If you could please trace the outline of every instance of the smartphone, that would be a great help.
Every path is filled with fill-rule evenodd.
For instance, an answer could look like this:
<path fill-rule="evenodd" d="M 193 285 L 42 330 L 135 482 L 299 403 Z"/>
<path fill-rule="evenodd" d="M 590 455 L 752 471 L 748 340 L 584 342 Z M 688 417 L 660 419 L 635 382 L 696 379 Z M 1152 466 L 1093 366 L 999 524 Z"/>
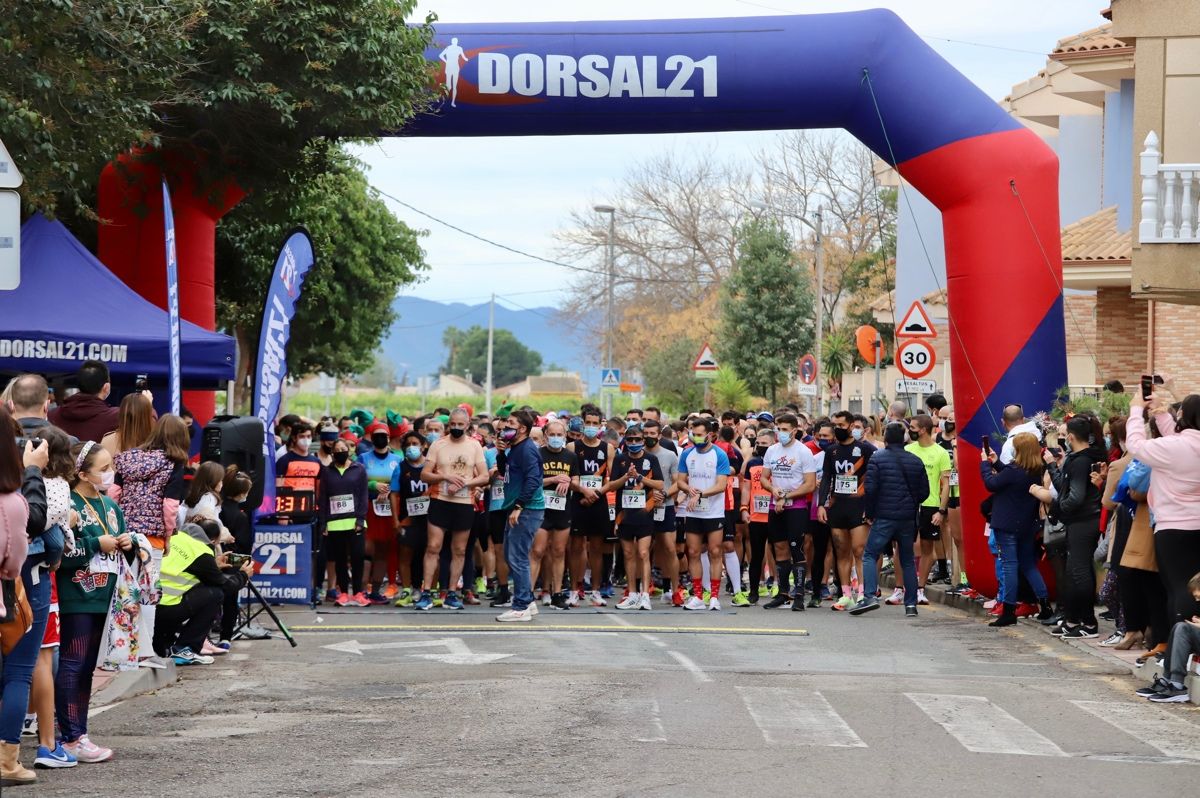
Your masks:
<path fill-rule="evenodd" d="M 1152 397 L 1154 378 L 1150 375 L 1142 375 L 1140 380 L 1141 386 L 1141 394 L 1143 401 L 1149 401 Z"/>
<path fill-rule="evenodd" d="M 251 559 L 250 555 L 235 553 L 227 553 L 229 567 L 239 568 Z"/>
<path fill-rule="evenodd" d="M 137 392 L 141 392 L 149 390 L 149 382 L 148 375 L 144 374 L 137 374 L 135 381 L 135 389 Z"/>
<path fill-rule="evenodd" d="M 1093 463 L 1090 468 L 1091 473 L 1096 474 L 1100 473 L 1102 469 L 1102 463 Z"/>
<path fill-rule="evenodd" d="M 986 452 L 991 453 L 991 448 L 990 441 L 989 437 L 985 435 L 981 439 L 981 448 Z"/>

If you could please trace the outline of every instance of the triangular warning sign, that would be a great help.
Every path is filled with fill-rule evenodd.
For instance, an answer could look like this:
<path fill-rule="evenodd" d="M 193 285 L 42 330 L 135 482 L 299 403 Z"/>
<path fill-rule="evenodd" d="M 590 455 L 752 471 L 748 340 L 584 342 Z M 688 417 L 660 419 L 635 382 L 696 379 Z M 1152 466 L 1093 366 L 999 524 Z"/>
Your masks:
<path fill-rule="evenodd" d="M 895 334 L 900 337 L 915 338 L 937 338 L 937 332 L 928 314 L 919 300 L 915 300 L 912 304 L 900 324 L 896 329 Z"/>
<path fill-rule="evenodd" d="M 19 189 L 23 182 L 23 178 L 2 141 L 0 141 L 0 189 Z"/>
<path fill-rule="evenodd" d="M 696 359 L 693 366 L 693 371 L 714 371 L 718 370 L 718 365 L 715 356 L 708 343 L 706 342 Z"/>

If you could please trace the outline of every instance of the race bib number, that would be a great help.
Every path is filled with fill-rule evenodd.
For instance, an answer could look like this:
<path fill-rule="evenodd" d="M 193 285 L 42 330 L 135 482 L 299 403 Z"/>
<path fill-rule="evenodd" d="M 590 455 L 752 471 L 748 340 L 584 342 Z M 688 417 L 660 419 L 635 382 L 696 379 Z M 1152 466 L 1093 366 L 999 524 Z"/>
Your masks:
<path fill-rule="evenodd" d="M 753 497 L 753 513 L 759 515 L 770 513 L 771 499 L 770 494 L 760 494 Z"/>
<path fill-rule="evenodd" d="M 449 498 L 470 498 L 470 489 L 464 486 L 464 487 L 456 491 L 454 491 L 450 488 L 449 483 L 443 483 L 443 495 Z"/>
<path fill-rule="evenodd" d="M 543 492 L 546 509 L 558 511 L 566 510 L 567 506 L 567 496 L 558 494 L 556 491 L 550 491 L 548 490 Z"/>
<path fill-rule="evenodd" d="M 330 497 L 330 513 L 334 515 L 355 513 L 355 500 L 353 495 L 349 494 L 344 494 Z"/>
<path fill-rule="evenodd" d="M 655 508 L 653 512 L 653 520 L 656 522 L 660 522 L 665 520 L 665 507 L 660 507 Z"/>
<path fill-rule="evenodd" d="M 608 510 L 608 520 L 611 522 L 615 521 L 616 516 L 615 507 L 609 505 Z"/>
<path fill-rule="evenodd" d="M 834 491 L 836 494 L 851 495 L 857 493 L 858 485 L 858 481 L 857 476 L 849 475 L 840 475 L 834 477 Z"/>
<path fill-rule="evenodd" d="M 374 513 L 377 517 L 391 517 L 391 504 L 389 499 L 378 499 L 372 502 L 372 505 Z"/>
<path fill-rule="evenodd" d="M 420 516 L 424 516 L 428 514 L 430 503 L 429 497 L 419 497 L 417 498 L 410 498 L 406 500 L 406 508 L 407 514 L 411 517 Z"/>
<path fill-rule="evenodd" d="M 646 492 L 643 490 L 624 490 L 622 493 L 622 509 L 645 509 L 646 505 Z"/>
<path fill-rule="evenodd" d="M 959 475 L 957 470 L 951 470 L 949 474 L 949 485 L 953 487 L 959 486 Z"/>
<path fill-rule="evenodd" d="M 581 476 L 580 481 L 581 487 L 595 490 L 599 490 L 602 486 L 603 482 L 601 477 L 597 475 L 593 475 L 589 476 Z"/>
<path fill-rule="evenodd" d="M 740 477 L 735 475 L 730 477 L 730 483 L 732 490 L 737 491 L 740 487 Z"/>
<path fill-rule="evenodd" d="M 491 486 L 491 490 L 490 494 L 492 502 L 503 502 L 505 497 L 504 484 L 499 481 Z"/>
<path fill-rule="evenodd" d="M 696 512 L 708 512 L 712 507 L 712 497 L 707 497 L 701 496 L 698 497 L 695 509 Z"/>
<path fill-rule="evenodd" d="M 114 574 L 119 573 L 118 552 L 107 553 L 97 552 L 92 558 L 88 567 L 88 570 L 95 574 L 103 573 Z"/>

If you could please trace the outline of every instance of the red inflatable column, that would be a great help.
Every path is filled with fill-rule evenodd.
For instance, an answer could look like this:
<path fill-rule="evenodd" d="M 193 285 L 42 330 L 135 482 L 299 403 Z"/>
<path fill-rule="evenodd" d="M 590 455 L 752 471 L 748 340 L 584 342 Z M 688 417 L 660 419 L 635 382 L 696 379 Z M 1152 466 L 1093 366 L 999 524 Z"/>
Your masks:
<path fill-rule="evenodd" d="M 165 242 L 161 194 L 162 166 L 159 159 L 148 159 L 135 152 L 122 155 L 103 169 L 99 185 L 98 210 L 101 220 L 98 239 L 98 257 L 115 274 L 139 294 L 160 307 L 166 308 Z M 182 158 L 166 158 L 165 165 L 169 173 L 177 246 L 181 318 L 209 330 L 215 329 L 215 224 L 245 195 L 232 179 L 216 186 L 197 186 L 195 165 Z M 187 391 L 182 399 L 202 425 L 214 414 L 215 397 L 211 391 Z M 158 386 L 158 393 L 165 391 L 165 386 Z"/>

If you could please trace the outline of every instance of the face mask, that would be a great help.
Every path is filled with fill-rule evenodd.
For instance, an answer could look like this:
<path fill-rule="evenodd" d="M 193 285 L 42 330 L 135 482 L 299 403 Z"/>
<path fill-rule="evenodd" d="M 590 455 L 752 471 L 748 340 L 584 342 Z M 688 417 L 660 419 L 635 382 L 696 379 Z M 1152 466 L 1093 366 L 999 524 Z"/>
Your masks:
<path fill-rule="evenodd" d="M 836 441 L 828 440 L 818 440 L 817 442 L 820 449 L 824 451 L 831 449 L 834 445 Z"/>
<path fill-rule="evenodd" d="M 956 423 L 953 421 L 947 421 L 942 421 L 942 429 L 944 433 L 951 433 L 955 432 L 956 428 Z"/>
<path fill-rule="evenodd" d="M 280 433 L 281 440 L 285 443 L 289 442 L 290 438 L 290 432 L 285 431 Z"/>
<path fill-rule="evenodd" d="M 645 446 L 649 449 L 653 449 L 658 445 L 659 439 L 657 438 L 645 438 Z"/>
<path fill-rule="evenodd" d="M 627 451 L 631 454 L 639 454 L 643 451 L 645 447 L 645 443 L 629 443 L 626 445 Z"/>
<path fill-rule="evenodd" d="M 372 437 L 372 443 L 376 449 L 384 449 L 388 447 L 389 439 L 386 435 L 379 434 Z"/>
<path fill-rule="evenodd" d="M 599 428 L 594 426 L 585 426 L 583 429 L 583 433 L 584 437 L 591 439 L 597 438 L 600 432 Z"/>
<path fill-rule="evenodd" d="M 792 437 L 792 433 L 790 432 L 779 430 L 777 432 L 779 443 L 785 446 L 791 443 Z"/>
<path fill-rule="evenodd" d="M 428 443 L 432 444 L 436 441 L 441 437 L 440 433 L 436 432 L 428 432 L 425 437 Z"/>
<path fill-rule="evenodd" d="M 769 447 L 765 446 L 756 446 L 755 452 L 758 457 L 764 457 Z"/>
<path fill-rule="evenodd" d="M 851 433 L 849 429 L 836 428 L 832 431 L 837 442 L 844 443 L 851 439 Z"/>
<path fill-rule="evenodd" d="M 306 451 L 309 449 L 311 442 L 311 437 L 301 437 L 294 440 L 297 446 L 297 447 L 302 449 Z"/>
<path fill-rule="evenodd" d="M 1105 449 L 1107 450 L 1112 448 L 1112 439 L 1110 435 L 1106 435 L 1104 439 L 1105 443 Z"/>
<path fill-rule="evenodd" d="M 507 428 L 501 431 L 500 436 L 501 440 L 507 442 L 511 442 L 517 438 L 518 430 Z"/>
<path fill-rule="evenodd" d="M 548 446 L 552 449 L 557 451 L 564 448 L 566 441 L 565 436 L 549 436 L 547 439 Z"/>
<path fill-rule="evenodd" d="M 694 445 L 698 447 L 702 447 L 708 444 L 707 434 L 692 434 L 691 439 Z"/>
<path fill-rule="evenodd" d="M 114 470 L 111 470 L 100 473 L 100 485 L 96 486 L 100 492 L 105 492 L 112 487 L 115 482 L 116 474 Z"/>
<path fill-rule="evenodd" d="M 459 439 L 463 437 L 466 431 L 460 428 L 450 428 L 449 433 L 451 437 L 455 439 Z"/>
<path fill-rule="evenodd" d="M 344 465 L 348 462 L 349 458 L 349 452 L 335 452 L 333 455 L 333 461 L 339 465 Z"/>
<path fill-rule="evenodd" d="M 851 434 L 854 440 L 861 440 L 864 434 L 864 430 L 860 428 L 851 428 Z"/>
<path fill-rule="evenodd" d="M 409 446 L 404 451 L 407 458 L 414 461 L 420 459 L 422 455 L 421 448 L 418 446 Z"/>

